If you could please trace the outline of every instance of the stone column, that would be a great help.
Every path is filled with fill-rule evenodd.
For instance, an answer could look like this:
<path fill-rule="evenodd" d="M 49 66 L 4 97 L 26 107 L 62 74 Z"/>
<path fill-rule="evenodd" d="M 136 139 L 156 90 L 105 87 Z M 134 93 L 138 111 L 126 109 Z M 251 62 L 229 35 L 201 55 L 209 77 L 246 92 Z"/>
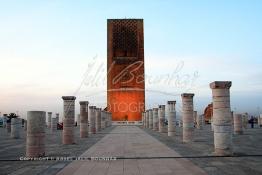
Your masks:
<path fill-rule="evenodd" d="M 211 131 L 214 131 L 214 127 L 213 122 L 214 124 L 213 120 L 213 116 L 212 115 L 210 120 L 211 124 Z"/>
<path fill-rule="evenodd" d="M 101 131 L 101 108 L 97 108 L 96 111 L 96 131 Z"/>
<path fill-rule="evenodd" d="M 242 116 L 243 122 L 243 128 L 246 129 L 247 129 L 248 121 L 248 113 L 246 113 Z"/>
<path fill-rule="evenodd" d="M 218 155 L 231 155 L 232 153 L 232 134 L 231 130 L 232 126 L 231 119 L 230 98 L 230 92 L 229 90 L 231 86 L 231 82 L 229 81 L 216 81 L 212 83 L 210 83 L 210 88 L 212 89 L 213 103 L 213 116 L 214 136 L 214 140 L 215 154 Z"/>
<path fill-rule="evenodd" d="M 101 113 L 101 128 L 102 130 L 106 128 L 106 122 L 105 124 L 106 116 L 106 111 L 102 110 Z"/>
<path fill-rule="evenodd" d="M 6 116 L 3 116 L 3 128 L 6 128 L 6 123 L 7 119 Z M 0 114 L 1 116 L 1 112 Z"/>
<path fill-rule="evenodd" d="M 144 112 L 140 113 L 142 114 L 142 118 L 143 128 L 145 128 L 145 113 Z"/>
<path fill-rule="evenodd" d="M 201 129 L 203 129 L 203 124 L 204 120 L 203 122 L 204 115 L 197 115 L 197 129 L 203 130 Z"/>
<path fill-rule="evenodd" d="M 110 112 L 107 112 L 107 127 L 111 126 L 110 125 Z"/>
<path fill-rule="evenodd" d="M 92 134 L 96 134 L 96 107 L 94 106 L 89 106 L 89 120 L 90 124 L 89 122 L 90 126 L 89 124 L 90 131 Z"/>
<path fill-rule="evenodd" d="M 80 126 L 80 114 L 78 114 L 77 117 L 77 126 Z"/>
<path fill-rule="evenodd" d="M 76 97 L 72 96 L 63 96 L 62 98 L 64 101 L 64 109 L 63 126 L 63 140 L 62 138 L 63 144 L 74 144 L 74 133 L 75 109 L 75 101 Z"/>
<path fill-rule="evenodd" d="M 164 133 L 166 132 L 166 127 L 164 122 L 165 120 L 165 105 L 159 105 L 158 113 L 159 119 L 159 132 Z"/>
<path fill-rule="evenodd" d="M 11 122 L 7 122 L 6 126 L 7 132 L 7 133 L 11 133 Z"/>
<path fill-rule="evenodd" d="M 48 121 L 47 124 L 48 128 L 51 128 L 51 124 L 52 112 L 48 112 L 48 119 L 47 117 Z"/>
<path fill-rule="evenodd" d="M 194 125 L 194 127 L 198 127 L 196 126 L 197 124 L 197 111 L 193 111 Z"/>
<path fill-rule="evenodd" d="M 153 129 L 154 131 L 158 131 L 159 127 L 158 124 L 159 124 L 158 113 L 158 108 L 153 108 Z"/>
<path fill-rule="evenodd" d="M 89 102 L 87 101 L 81 101 L 79 102 L 80 106 L 80 138 L 84 138 L 88 137 L 88 129 L 89 131 L 88 126 L 88 106 Z"/>
<path fill-rule="evenodd" d="M 259 127 L 262 127 L 262 114 L 260 114 L 259 119 L 260 117 L 260 122 Z"/>
<path fill-rule="evenodd" d="M 109 127 L 110 125 L 110 112 L 107 111 L 107 113 L 106 117 L 107 115 L 106 120 L 106 126 Z"/>
<path fill-rule="evenodd" d="M 175 107 L 176 101 L 169 101 L 167 102 L 168 108 L 168 136 L 175 136 L 176 124 L 176 111 Z"/>
<path fill-rule="evenodd" d="M 150 109 L 148 110 L 149 120 L 149 129 L 153 129 L 153 113 L 152 109 Z"/>
<path fill-rule="evenodd" d="M 231 111 L 231 122 L 233 126 L 234 124 L 234 111 Z"/>
<path fill-rule="evenodd" d="M 109 112 L 110 125 L 111 128 L 112 125 L 112 114 L 113 113 Z"/>
<path fill-rule="evenodd" d="M 243 134 L 243 130 L 242 119 L 242 114 L 234 114 L 234 133 L 237 134 Z"/>
<path fill-rule="evenodd" d="M 12 118 L 11 121 L 11 138 L 17 139 L 20 138 L 20 133 L 22 124 L 21 123 L 21 119 L 19 118 Z"/>
<path fill-rule="evenodd" d="M 183 114 L 182 112 L 183 122 L 183 142 L 185 143 L 193 141 L 193 135 L 194 125 L 193 108 L 193 98 L 194 94 L 190 93 L 183 93 L 182 95 L 181 93 L 182 101 L 182 108 Z"/>
<path fill-rule="evenodd" d="M 107 129 L 108 125 L 108 111 L 105 111 L 105 126 Z"/>
<path fill-rule="evenodd" d="M 57 124 L 58 120 L 57 122 L 57 117 L 53 117 L 52 119 L 51 117 L 51 132 L 55 132 L 57 129 Z"/>
<path fill-rule="evenodd" d="M 143 112 L 144 118 L 144 122 L 143 123 L 145 129 L 146 127 L 146 112 L 145 111 Z"/>
<path fill-rule="evenodd" d="M 29 157 L 35 157 L 44 156 L 45 154 L 45 136 L 46 116 L 46 112 L 42 111 L 28 111 L 27 114 L 27 130 L 26 149 L 26 156 Z"/>
<path fill-rule="evenodd" d="M 24 120 L 24 131 L 28 130 L 27 129 L 27 120 Z"/>
<path fill-rule="evenodd" d="M 150 111 L 146 110 L 146 128 L 149 128 L 149 112 Z"/>
<path fill-rule="evenodd" d="M 58 122 L 59 124 L 59 113 L 56 113 L 57 124 Z"/>

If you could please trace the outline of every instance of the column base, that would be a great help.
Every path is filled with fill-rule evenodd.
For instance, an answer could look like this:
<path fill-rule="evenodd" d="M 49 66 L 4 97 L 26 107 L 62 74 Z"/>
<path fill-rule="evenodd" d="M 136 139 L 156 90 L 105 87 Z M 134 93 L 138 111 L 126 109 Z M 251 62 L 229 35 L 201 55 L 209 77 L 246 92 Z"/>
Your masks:
<path fill-rule="evenodd" d="M 233 153 L 231 149 L 221 149 L 215 148 L 215 152 L 213 152 L 213 155 L 216 156 L 232 156 L 233 154 Z"/>
<path fill-rule="evenodd" d="M 173 137 L 175 136 L 175 132 L 168 132 L 168 136 Z"/>
<path fill-rule="evenodd" d="M 242 135 L 243 133 L 243 131 L 234 131 L 234 134 L 238 135 Z"/>

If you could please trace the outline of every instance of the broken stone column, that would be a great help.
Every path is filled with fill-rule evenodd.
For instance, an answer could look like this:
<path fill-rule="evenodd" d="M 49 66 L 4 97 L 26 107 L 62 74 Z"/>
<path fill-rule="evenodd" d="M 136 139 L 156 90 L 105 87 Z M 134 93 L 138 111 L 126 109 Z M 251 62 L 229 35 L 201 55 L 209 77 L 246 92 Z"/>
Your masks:
<path fill-rule="evenodd" d="M 88 106 L 89 102 L 87 101 L 81 101 L 79 102 L 80 106 L 80 138 L 84 138 L 88 137 L 88 129 L 89 131 L 88 126 Z"/>
<path fill-rule="evenodd" d="M 109 117 L 110 114 L 107 110 L 106 115 L 106 127 L 109 127 L 109 119 L 110 115 Z"/>
<path fill-rule="evenodd" d="M 59 123 L 59 113 L 56 113 L 57 123 Z"/>
<path fill-rule="evenodd" d="M 24 120 L 24 131 L 28 130 L 27 129 L 27 120 Z"/>
<path fill-rule="evenodd" d="M 158 131 L 159 127 L 158 124 L 159 124 L 158 113 L 158 108 L 153 108 L 153 129 L 154 131 Z"/>
<path fill-rule="evenodd" d="M 80 126 L 80 114 L 78 114 L 77 117 L 77 126 Z"/>
<path fill-rule="evenodd" d="M 102 130 L 106 128 L 106 122 L 105 124 L 106 116 L 106 111 L 102 110 L 101 113 L 101 128 Z"/>
<path fill-rule="evenodd" d="M 248 123 L 248 113 L 244 113 L 244 115 L 242 117 L 243 122 L 242 125 L 243 123 L 243 128 L 246 129 L 247 129 Z"/>
<path fill-rule="evenodd" d="M 89 130 L 92 134 L 96 134 L 96 107 L 94 106 L 89 106 L 89 123 L 90 121 L 89 125 L 90 124 L 89 126 L 90 130 Z"/>
<path fill-rule="evenodd" d="M 175 136 L 176 124 L 176 111 L 175 107 L 176 101 L 169 101 L 167 102 L 168 106 L 168 136 Z"/>
<path fill-rule="evenodd" d="M 261 113 L 259 117 L 260 119 L 259 127 L 262 127 L 262 115 Z"/>
<path fill-rule="evenodd" d="M 183 127 L 183 142 L 185 143 L 193 141 L 193 135 L 194 125 L 193 108 L 193 98 L 194 94 L 190 93 L 183 93 L 182 95 L 181 93 L 182 101 L 182 109 Z"/>
<path fill-rule="evenodd" d="M 149 117 L 149 129 L 153 129 L 153 111 L 154 110 L 150 109 L 148 111 L 149 115 L 148 113 Z"/>
<path fill-rule="evenodd" d="M 75 101 L 76 97 L 72 96 L 64 96 L 62 97 L 64 104 L 64 109 L 63 126 L 63 133 L 62 140 L 63 144 L 74 144 L 74 133 L 75 109 Z"/>
<path fill-rule="evenodd" d="M 148 110 L 145 110 L 144 113 L 144 128 L 147 128 L 147 112 L 146 111 Z"/>
<path fill-rule="evenodd" d="M 96 129 L 97 133 L 99 131 L 101 131 L 101 108 L 97 108 L 96 111 Z M 110 125 L 110 122 L 109 123 Z"/>
<path fill-rule="evenodd" d="M 109 124 L 108 119 L 109 115 L 108 117 L 109 114 L 108 111 L 105 111 L 105 127 L 107 128 Z"/>
<path fill-rule="evenodd" d="M 48 119 L 47 117 L 48 121 L 47 124 L 48 128 L 51 128 L 51 124 L 52 112 L 48 112 Z"/>
<path fill-rule="evenodd" d="M 196 127 L 197 121 L 197 111 L 193 111 L 194 125 L 194 127 Z"/>
<path fill-rule="evenodd" d="M 11 138 L 17 139 L 20 138 L 20 133 L 22 124 L 21 123 L 21 119 L 19 118 L 12 118 L 11 121 Z"/>
<path fill-rule="evenodd" d="M 11 121 L 9 122 L 7 122 L 6 127 L 7 133 L 10 133 L 11 131 Z"/>
<path fill-rule="evenodd" d="M 143 112 L 141 112 L 142 118 L 142 123 L 144 129 L 145 127 L 145 113 Z"/>
<path fill-rule="evenodd" d="M 159 105 L 158 111 L 159 121 L 159 132 L 164 133 L 166 132 L 166 126 L 164 122 L 165 122 L 165 105 Z"/>
<path fill-rule="evenodd" d="M 42 111 L 28 111 L 27 114 L 27 130 L 26 149 L 26 156 L 29 157 L 35 157 L 44 156 L 45 154 L 45 136 L 46 116 L 46 112 Z"/>
<path fill-rule="evenodd" d="M 146 128 L 149 128 L 149 112 L 150 111 L 146 110 Z"/>
<path fill-rule="evenodd" d="M 204 120 L 204 115 L 197 115 L 197 129 L 198 129 L 202 130 L 203 128 L 204 121 L 203 118 Z"/>
<path fill-rule="evenodd" d="M 144 113 L 144 128 L 146 128 L 146 122 L 147 124 L 146 115 L 146 111 L 142 112 Z"/>
<path fill-rule="evenodd" d="M 232 123 L 231 121 L 232 125 L 234 125 L 234 111 L 231 111 L 231 119 Z"/>
<path fill-rule="evenodd" d="M 232 131 L 231 133 L 232 126 L 231 119 L 230 98 L 230 92 L 229 90 L 231 86 L 231 82 L 229 81 L 216 81 L 212 83 L 210 83 L 210 88 L 212 89 L 213 107 L 213 119 L 214 135 L 214 139 L 215 155 L 231 155 L 232 153 Z"/>
<path fill-rule="evenodd" d="M 234 133 L 237 134 L 243 134 L 242 118 L 242 114 L 234 114 Z"/>
<path fill-rule="evenodd" d="M 55 132 L 57 130 L 57 126 L 58 120 L 57 122 L 57 117 L 53 117 L 52 119 L 51 117 L 51 132 Z"/>
<path fill-rule="evenodd" d="M 110 119 L 110 128 L 112 125 L 112 113 L 111 111 L 109 115 Z"/>
<path fill-rule="evenodd" d="M 213 117 L 212 115 L 210 120 L 211 124 L 211 131 L 214 131 L 213 118 Z"/>

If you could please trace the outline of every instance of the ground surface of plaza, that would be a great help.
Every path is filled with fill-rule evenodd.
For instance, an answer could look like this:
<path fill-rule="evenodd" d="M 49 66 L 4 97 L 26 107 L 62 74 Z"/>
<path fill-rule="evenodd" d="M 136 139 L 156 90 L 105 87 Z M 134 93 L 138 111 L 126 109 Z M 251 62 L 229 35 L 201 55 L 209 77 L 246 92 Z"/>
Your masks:
<path fill-rule="evenodd" d="M 233 135 L 234 157 L 213 157 L 213 133 L 210 128 L 210 125 L 206 125 L 203 130 L 194 129 L 194 141 L 191 143 L 182 143 L 182 128 L 176 127 L 177 132 L 174 138 L 168 137 L 166 133 L 161 133 L 135 126 L 114 126 L 84 139 L 79 139 L 79 128 L 75 127 L 76 137 L 76 144 L 72 145 L 62 145 L 61 138 L 61 131 L 58 131 L 54 134 L 47 129 L 46 134 L 46 156 L 55 157 L 71 156 L 92 157 L 117 157 L 117 160 L 99 160 L 57 161 L 17 161 L 20 157 L 25 156 L 25 132 L 20 139 L 11 139 L 9 135 L 4 128 L 0 128 L 1 133 L 0 152 L 0 174 L 96 174 L 171 174 L 240 174 L 262 174 L 262 128 L 255 127 L 254 129 L 249 128 L 245 130 L 244 135 Z"/>

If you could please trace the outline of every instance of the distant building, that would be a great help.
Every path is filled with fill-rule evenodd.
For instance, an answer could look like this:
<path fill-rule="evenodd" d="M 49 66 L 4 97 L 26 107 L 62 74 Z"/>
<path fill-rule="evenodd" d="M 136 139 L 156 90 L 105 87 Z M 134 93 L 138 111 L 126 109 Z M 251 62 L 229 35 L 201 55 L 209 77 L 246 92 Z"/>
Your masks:
<path fill-rule="evenodd" d="M 108 72 L 107 77 L 107 110 L 112 112 L 112 121 L 137 121 L 141 120 L 141 112 L 145 110 L 145 93 L 144 70 L 144 44 L 143 23 L 143 19 L 107 19 L 107 68 Z"/>

